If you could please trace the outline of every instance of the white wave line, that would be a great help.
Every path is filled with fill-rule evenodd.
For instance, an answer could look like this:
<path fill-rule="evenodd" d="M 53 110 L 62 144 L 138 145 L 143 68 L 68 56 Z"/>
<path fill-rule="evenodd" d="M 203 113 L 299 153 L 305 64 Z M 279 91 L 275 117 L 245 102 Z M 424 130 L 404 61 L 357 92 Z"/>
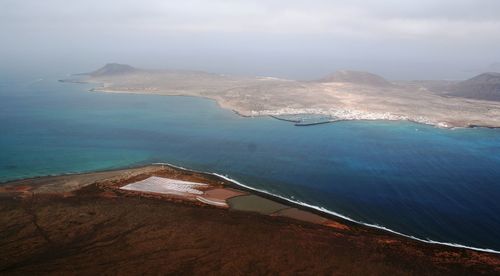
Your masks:
<path fill-rule="evenodd" d="M 214 175 L 219 177 L 225 180 L 245 188 L 272 196 L 272 197 L 276 197 L 289 202 L 306 207 L 317 210 L 321 212 L 336 216 L 354 223 L 360 224 L 365 226 L 382 230 L 401 236 L 422 242 L 430 244 L 435 244 L 448 246 L 458 248 L 470 249 L 472 250 L 490 253 L 500 254 L 500 251 L 494 250 L 495 249 L 481 248 L 473 247 L 455 243 L 445 242 L 436 241 L 428 239 L 424 239 L 409 235 L 390 229 L 386 227 L 374 224 L 371 224 L 355 220 L 349 217 L 322 207 L 295 200 L 290 199 L 280 195 L 274 194 L 268 191 L 251 187 L 240 182 L 227 176 L 218 173 L 212 172 L 198 171 L 175 165 L 168 163 L 153 163 L 153 165 L 167 165 L 175 168 L 202 173 Z"/>

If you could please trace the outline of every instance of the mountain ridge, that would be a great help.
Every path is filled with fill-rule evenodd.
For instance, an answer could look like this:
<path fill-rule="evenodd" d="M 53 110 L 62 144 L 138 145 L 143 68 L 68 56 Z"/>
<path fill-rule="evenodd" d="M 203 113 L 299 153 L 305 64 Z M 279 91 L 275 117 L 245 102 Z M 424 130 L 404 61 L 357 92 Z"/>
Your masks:
<path fill-rule="evenodd" d="M 464 81 L 458 83 L 452 86 L 449 91 L 448 95 L 460 97 L 476 99 L 483 100 L 496 101 L 500 101 L 500 73 L 494 72 L 486 72 Z"/>
<path fill-rule="evenodd" d="M 323 83 L 334 82 L 351 83 L 358 84 L 376 86 L 385 86 L 389 87 L 394 85 L 392 83 L 380 76 L 372 73 L 363 71 L 347 70 L 339 70 L 318 80 L 318 82 L 325 82 Z"/>
<path fill-rule="evenodd" d="M 114 63 L 107 63 L 102 67 L 94 71 L 85 74 L 93 77 L 106 76 L 124 75 L 125 74 L 135 73 L 139 71 L 140 70 L 136 68 L 126 64 Z"/>

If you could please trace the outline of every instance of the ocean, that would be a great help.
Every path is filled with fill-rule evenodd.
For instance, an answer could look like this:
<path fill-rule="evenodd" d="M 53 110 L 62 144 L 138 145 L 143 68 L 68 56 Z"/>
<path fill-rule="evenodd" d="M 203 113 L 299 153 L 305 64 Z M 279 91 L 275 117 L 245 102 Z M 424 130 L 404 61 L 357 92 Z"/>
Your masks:
<path fill-rule="evenodd" d="M 375 225 L 421 239 L 500 251 L 500 129 L 442 129 L 408 122 L 368 121 L 353 121 L 302 127 L 268 117 L 243 118 L 228 110 L 221 109 L 214 101 L 198 98 L 88 92 L 90 85 L 61 83 L 56 80 L 65 76 L 51 76 L 11 75 L 0 76 L 0 182 L 30 177 L 111 169 L 160 162 L 165 162 L 192 169 L 220 174 L 253 188 L 264 191 L 366 224 Z"/>

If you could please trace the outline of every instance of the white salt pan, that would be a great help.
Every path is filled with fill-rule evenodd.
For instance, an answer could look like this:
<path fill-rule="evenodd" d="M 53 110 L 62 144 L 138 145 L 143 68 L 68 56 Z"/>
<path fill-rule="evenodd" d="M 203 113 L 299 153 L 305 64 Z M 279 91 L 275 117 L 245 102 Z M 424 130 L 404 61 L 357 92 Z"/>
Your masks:
<path fill-rule="evenodd" d="M 201 195 L 203 192 L 196 189 L 198 187 L 207 186 L 207 184 L 185 181 L 153 176 L 152 176 L 144 180 L 129 184 L 120 188 L 121 189 L 126 190 L 148 192 L 166 194 L 184 195 L 189 194 Z"/>

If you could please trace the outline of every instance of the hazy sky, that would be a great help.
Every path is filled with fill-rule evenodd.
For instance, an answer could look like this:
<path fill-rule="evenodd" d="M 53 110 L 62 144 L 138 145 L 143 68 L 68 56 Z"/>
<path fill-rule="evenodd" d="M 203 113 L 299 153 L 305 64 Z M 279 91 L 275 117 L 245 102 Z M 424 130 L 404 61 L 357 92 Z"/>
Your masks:
<path fill-rule="evenodd" d="M 42 66 L 50 65 L 69 70 L 91 70 L 107 62 L 119 62 L 141 67 L 195 69 L 225 73 L 267 75 L 306 79 L 318 77 L 338 69 L 355 69 L 372 71 L 391 79 L 444 78 L 465 78 L 482 71 L 500 69 L 500 0 L 408 0 L 360 1 L 310 0 L 306 1 L 284 0 L 213 0 L 209 1 L 195 0 L 169 1 L 161 0 L 122 1 L 87 0 L 83 1 L 43 0 L 0 0 L 0 66 Z"/>

